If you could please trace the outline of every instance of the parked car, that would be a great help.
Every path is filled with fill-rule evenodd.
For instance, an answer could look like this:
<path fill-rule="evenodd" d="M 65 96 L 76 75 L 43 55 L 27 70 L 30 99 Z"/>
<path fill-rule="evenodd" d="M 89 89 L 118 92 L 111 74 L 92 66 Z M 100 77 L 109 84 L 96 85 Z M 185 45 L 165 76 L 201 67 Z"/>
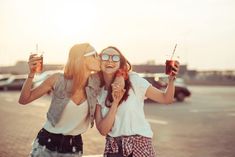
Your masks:
<path fill-rule="evenodd" d="M 185 98 L 190 96 L 191 94 L 191 93 L 187 87 L 183 79 L 181 78 L 176 78 L 175 83 L 175 92 L 174 97 L 178 102 L 182 102 L 186 99 Z M 165 90 L 167 86 L 168 79 L 167 76 L 156 77 L 150 76 L 144 76 L 145 79 L 149 81 L 152 85 L 161 90 Z"/>
<path fill-rule="evenodd" d="M 61 70 L 47 70 L 49 71 L 45 71 L 39 75 L 36 76 L 33 81 L 33 86 L 34 88 L 39 86 L 40 85 L 50 76 L 55 73 L 63 73 L 63 71 Z M 51 91 L 48 91 L 47 94 L 50 95 L 51 93 Z"/>
<path fill-rule="evenodd" d="M 181 78 L 177 78 L 175 81 L 175 94 L 174 96 L 176 100 L 180 102 L 184 101 L 185 98 L 190 96 L 191 94 L 191 93 L 184 82 L 185 81 Z M 157 76 L 150 74 L 152 75 L 140 74 L 140 76 L 141 76 L 150 82 L 152 85 L 161 90 L 165 90 L 167 86 L 167 83 L 168 79 L 166 75 L 155 77 Z M 52 70 L 50 71 L 46 71 L 39 75 L 34 79 L 34 83 L 33 86 L 36 87 L 40 85 L 43 81 L 51 75 L 57 72 L 63 73 L 63 71 L 59 70 Z M 50 95 L 51 93 L 49 90 L 48 94 Z"/>
<path fill-rule="evenodd" d="M 2 76 L 0 79 L 0 90 L 5 90 L 3 91 L 12 90 L 21 90 L 22 87 L 24 83 L 27 78 L 27 75 L 9 75 L 5 76 Z"/>

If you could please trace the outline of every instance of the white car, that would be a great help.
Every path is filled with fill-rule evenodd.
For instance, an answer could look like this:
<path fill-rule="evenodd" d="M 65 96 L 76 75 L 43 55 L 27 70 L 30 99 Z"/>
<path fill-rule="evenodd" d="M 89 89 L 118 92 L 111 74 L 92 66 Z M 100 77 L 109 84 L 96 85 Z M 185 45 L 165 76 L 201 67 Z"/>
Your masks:
<path fill-rule="evenodd" d="M 59 73 L 57 72 L 62 73 L 64 72 L 61 70 L 51 70 L 49 71 L 45 71 L 39 75 L 36 75 L 33 81 L 33 86 L 34 88 L 37 87 L 50 76 L 55 73 Z M 50 94 L 50 91 L 47 93 Z"/>
<path fill-rule="evenodd" d="M 24 83 L 27 78 L 27 75 L 8 75 L 4 76 L 1 76 L 0 81 L 0 90 L 5 90 L 3 91 L 12 90 L 21 90 L 22 87 Z"/>

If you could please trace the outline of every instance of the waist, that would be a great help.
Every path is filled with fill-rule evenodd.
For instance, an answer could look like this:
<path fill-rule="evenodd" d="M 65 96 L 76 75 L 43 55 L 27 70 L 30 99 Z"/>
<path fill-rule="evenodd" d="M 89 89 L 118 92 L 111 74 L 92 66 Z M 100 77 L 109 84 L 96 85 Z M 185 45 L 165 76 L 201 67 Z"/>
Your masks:
<path fill-rule="evenodd" d="M 150 138 L 139 135 L 132 135 L 130 136 L 122 136 L 116 137 L 106 136 L 105 154 L 114 154 L 118 153 L 122 155 L 123 156 L 128 156 L 132 154 L 133 156 L 140 157 L 154 157 L 154 151 L 152 143 L 152 139 Z"/>
<path fill-rule="evenodd" d="M 119 137 L 124 135 L 127 136 L 131 136 L 140 135 L 146 137 L 152 138 L 153 137 L 153 133 L 151 129 L 152 128 L 146 127 L 145 128 L 142 124 L 143 127 L 141 128 L 140 126 L 132 127 L 134 126 L 130 127 L 126 127 L 120 128 L 120 126 L 119 127 L 120 129 L 119 130 L 117 126 L 113 126 L 112 130 L 108 133 L 109 136 L 114 137 Z"/>
<path fill-rule="evenodd" d="M 83 145 L 82 138 L 81 134 L 75 136 L 69 135 L 58 134 L 52 133 L 43 128 L 39 131 L 39 132 L 37 136 L 38 141 L 41 146 L 44 146 L 51 151 L 55 151 L 61 153 L 82 153 L 83 151 Z"/>
<path fill-rule="evenodd" d="M 134 135 L 126 135 L 128 136 L 125 135 L 121 136 L 113 137 L 109 135 L 106 136 L 106 140 L 110 140 L 119 141 L 117 142 L 124 140 L 138 140 L 139 139 L 152 140 L 152 138 L 143 136 L 141 135 L 136 135 L 138 134 Z"/>
<path fill-rule="evenodd" d="M 86 119 L 80 122 L 74 123 L 74 124 L 71 122 L 62 122 L 64 123 L 58 122 L 54 127 L 49 120 L 46 121 L 43 127 L 46 130 L 51 133 L 57 134 L 70 135 L 74 136 L 86 132 L 90 125 L 90 120 L 88 116 Z M 75 117 L 74 119 L 76 119 Z"/>

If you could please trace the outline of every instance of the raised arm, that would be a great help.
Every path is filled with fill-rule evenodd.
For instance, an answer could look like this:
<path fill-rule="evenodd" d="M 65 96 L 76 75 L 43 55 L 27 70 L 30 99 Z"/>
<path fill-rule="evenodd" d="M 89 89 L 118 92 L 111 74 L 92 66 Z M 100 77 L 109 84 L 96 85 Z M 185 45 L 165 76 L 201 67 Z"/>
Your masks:
<path fill-rule="evenodd" d="M 101 106 L 97 104 L 96 106 L 95 117 L 96 126 L 99 131 L 101 135 L 106 136 L 110 131 L 113 125 L 115 120 L 115 116 L 117 111 L 118 105 L 118 103 L 112 103 L 112 106 L 111 106 L 109 111 L 105 117 L 102 117 L 101 112 Z"/>
<path fill-rule="evenodd" d="M 113 90 L 112 95 L 112 96 L 114 100 L 107 114 L 103 117 L 102 118 L 101 111 L 101 106 L 97 104 L 96 106 L 95 117 L 96 126 L 99 131 L 101 135 L 106 136 L 110 131 L 115 121 L 115 118 L 116 114 L 119 104 L 119 103 L 125 92 L 125 89 L 118 89 L 120 87 L 117 87 L 117 88 L 113 86 L 113 87 L 114 88 L 118 90 Z"/>
<path fill-rule="evenodd" d="M 175 77 L 177 74 L 179 70 L 179 62 L 177 61 L 173 68 L 173 74 L 168 77 L 169 78 L 168 81 L 168 85 L 165 91 L 164 92 L 152 86 L 148 87 L 147 92 L 146 90 L 146 94 L 145 96 L 152 100 L 160 103 L 169 104 L 173 102 L 174 98 L 175 88 L 174 83 Z"/>
<path fill-rule="evenodd" d="M 56 73 L 45 80 L 42 84 L 37 87 L 33 89 L 31 89 L 32 85 L 32 79 L 30 78 L 28 78 L 25 82 L 21 91 L 20 97 L 18 101 L 21 104 L 25 105 L 33 101 L 34 100 L 39 98 L 45 94 L 49 91 L 53 89 L 52 88 L 54 84 L 58 77 Z"/>
<path fill-rule="evenodd" d="M 174 98 L 175 89 L 174 82 L 174 78 L 169 78 L 168 85 L 165 91 L 164 92 L 152 86 L 149 86 L 146 92 L 146 97 L 147 97 L 152 100 L 160 103 L 169 104 L 173 102 Z"/>
<path fill-rule="evenodd" d="M 32 56 L 34 55 L 31 55 L 28 62 L 29 66 L 30 72 L 28 76 L 28 77 L 24 83 L 23 87 L 22 88 L 20 96 L 18 102 L 21 104 L 27 104 L 40 97 L 46 93 L 50 90 L 51 90 L 57 78 L 57 74 L 53 75 L 47 79 L 39 86 L 33 89 L 32 89 L 34 74 L 35 76 L 34 68 L 35 70 L 36 62 L 41 58 L 35 57 Z"/>

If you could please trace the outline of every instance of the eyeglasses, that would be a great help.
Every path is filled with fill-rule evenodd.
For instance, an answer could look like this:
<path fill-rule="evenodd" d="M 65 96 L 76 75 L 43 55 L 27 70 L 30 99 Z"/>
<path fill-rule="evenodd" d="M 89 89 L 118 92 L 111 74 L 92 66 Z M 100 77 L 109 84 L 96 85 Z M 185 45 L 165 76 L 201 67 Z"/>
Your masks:
<path fill-rule="evenodd" d="M 98 55 L 96 51 L 93 51 L 89 52 L 83 55 L 86 57 L 90 56 L 94 56 L 96 59 L 98 56 Z"/>
<path fill-rule="evenodd" d="M 104 61 L 108 61 L 110 58 L 111 56 L 112 61 L 115 62 L 119 62 L 120 60 L 120 55 L 114 55 L 102 54 L 101 56 L 101 60 Z"/>

